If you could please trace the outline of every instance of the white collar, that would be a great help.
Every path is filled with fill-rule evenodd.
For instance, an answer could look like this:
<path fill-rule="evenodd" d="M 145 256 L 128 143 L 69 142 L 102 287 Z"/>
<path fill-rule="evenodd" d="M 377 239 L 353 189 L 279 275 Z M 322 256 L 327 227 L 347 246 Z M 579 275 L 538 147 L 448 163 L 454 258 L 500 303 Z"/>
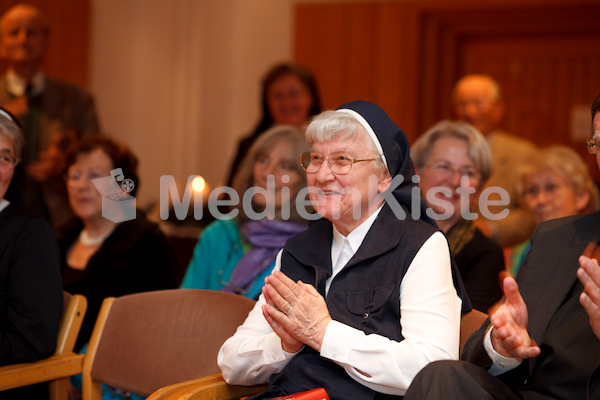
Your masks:
<path fill-rule="evenodd" d="M 0 212 L 4 210 L 10 203 L 8 200 L 4 199 L 0 199 Z"/>
<path fill-rule="evenodd" d="M 8 92 L 17 97 L 24 95 L 27 84 L 26 80 L 18 75 L 12 70 L 8 70 L 6 74 L 6 83 Z M 32 93 L 36 95 L 41 93 L 44 91 L 46 84 L 46 77 L 43 71 L 41 70 L 35 74 L 30 82 L 33 87 Z"/>
<path fill-rule="evenodd" d="M 371 227 L 385 203 L 382 204 L 382 205 L 357 227 L 346 236 L 342 235 L 333 225 L 332 260 L 334 266 L 336 261 L 345 239 L 348 241 L 353 254 L 358 250 Z"/>

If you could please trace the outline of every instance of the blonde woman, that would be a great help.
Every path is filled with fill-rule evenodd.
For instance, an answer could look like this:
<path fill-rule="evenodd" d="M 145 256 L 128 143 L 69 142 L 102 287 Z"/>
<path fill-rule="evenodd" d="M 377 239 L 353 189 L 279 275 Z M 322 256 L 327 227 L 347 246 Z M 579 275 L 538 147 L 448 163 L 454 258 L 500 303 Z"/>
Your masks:
<path fill-rule="evenodd" d="M 549 220 L 573 215 L 584 214 L 596 210 L 598 201 L 597 190 L 587 167 L 579 155 L 573 149 L 563 146 L 553 146 L 544 149 L 527 163 L 523 165 L 520 171 L 520 178 L 517 184 L 517 192 L 520 196 L 525 206 L 531 213 L 536 225 Z M 514 277 L 530 247 L 529 239 L 524 242 L 506 249 L 507 268 Z"/>

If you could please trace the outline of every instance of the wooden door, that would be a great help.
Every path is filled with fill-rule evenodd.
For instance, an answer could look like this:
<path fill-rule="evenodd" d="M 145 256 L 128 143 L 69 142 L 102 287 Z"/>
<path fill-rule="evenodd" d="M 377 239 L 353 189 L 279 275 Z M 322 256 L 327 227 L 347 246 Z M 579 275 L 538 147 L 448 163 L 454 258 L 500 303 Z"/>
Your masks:
<path fill-rule="evenodd" d="M 303 4 L 296 6 L 295 57 L 314 71 L 321 87 L 324 106 L 332 108 L 345 101 L 361 98 L 379 103 L 405 131 L 411 141 L 440 119 L 452 118 L 450 94 L 456 79 L 467 73 L 486 73 L 495 77 L 503 89 L 507 107 L 503 127 L 506 131 L 523 136 L 541 145 L 562 144 L 572 146 L 589 162 L 591 170 L 600 182 L 600 174 L 594 158 L 586 155 L 583 141 L 588 132 L 583 130 L 581 111 L 587 109 L 600 90 L 600 2 L 584 0 L 476 1 L 441 1 L 410 0 L 365 3 Z"/>

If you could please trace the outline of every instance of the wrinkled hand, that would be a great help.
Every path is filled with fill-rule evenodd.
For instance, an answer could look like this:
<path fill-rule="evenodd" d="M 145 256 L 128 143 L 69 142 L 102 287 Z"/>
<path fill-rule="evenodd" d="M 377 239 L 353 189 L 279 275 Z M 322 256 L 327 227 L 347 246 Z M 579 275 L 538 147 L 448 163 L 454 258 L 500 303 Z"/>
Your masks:
<path fill-rule="evenodd" d="M 584 290 L 580 296 L 580 302 L 588 314 L 591 327 L 596 337 L 600 340 L 600 267 L 598 261 L 600 257 L 600 252 L 597 245 L 590 243 L 579 260 L 580 267 L 577 272 L 577 276 L 584 286 Z"/>
<path fill-rule="evenodd" d="M 493 310 L 490 311 L 490 317 L 493 328 L 491 332 L 491 339 L 494 350 L 502 356 L 520 359 L 530 358 L 539 355 L 540 349 L 530 337 L 527 331 L 528 314 L 527 307 L 520 294 L 516 281 L 506 273 L 501 274 L 501 284 L 504 295 L 504 297 Z"/>
<path fill-rule="evenodd" d="M 267 303 L 262 307 L 263 314 L 275 332 L 281 338 L 283 350 L 294 353 L 300 350 L 305 344 L 320 352 L 320 350 L 327 326 L 331 318 L 324 299 L 313 286 L 299 281 L 295 283 L 280 271 L 276 271 L 265 279 L 265 284 L 262 290 Z"/>

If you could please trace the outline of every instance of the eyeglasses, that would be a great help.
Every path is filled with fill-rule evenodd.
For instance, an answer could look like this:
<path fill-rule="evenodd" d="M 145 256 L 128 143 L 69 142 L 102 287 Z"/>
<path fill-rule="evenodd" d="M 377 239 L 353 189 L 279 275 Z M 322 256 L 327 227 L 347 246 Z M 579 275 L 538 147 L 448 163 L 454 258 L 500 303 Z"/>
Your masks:
<path fill-rule="evenodd" d="M 600 140 L 600 136 L 597 135 L 593 135 L 595 136 L 585 142 L 589 153 L 592 154 L 596 154 L 598 151 L 599 146 L 600 148 L 600 143 L 598 143 Z"/>
<path fill-rule="evenodd" d="M 465 167 L 455 170 L 450 165 L 443 163 L 436 163 L 432 164 L 426 164 L 425 167 L 433 169 L 437 174 L 445 178 L 449 178 L 453 176 L 457 171 L 461 177 L 464 176 L 468 177 L 471 182 L 475 182 L 479 180 L 481 176 L 474 168 L 470 167 Z"/>
<path fill-rule="evenodd" d="M 313 174 L 318 172 L 325 160 L 327 160 L 327 163 L 332 172 L 337 175 L 343 175 L 348 174 L 355 163 L 376 160 L 376 158 L 366 159 L 354 159 L 346 153 L 340 152 L 335 152 L 326 157 L 315 151 L 310 151 L 302 154 L 299 158 L 300 164 L 307 173 Z"/>
<path fill-rule="evenodd" d="M 539 194 L 544 193 L 551 197 L 559 190 L 563 188 L 565 185 L 552 182 L 549 182 L 542 185 L 534 185 L 525 188 L 524 194 L 526 198 L 532 199 L 536 198 Z"/>
<path fill-rule="evenodd" d="M 69 171 L 64 177 L 67 183 L 73 184 L 84 180 L 90 182 L 95 179 L 100 178 L 107 176 L 110 176 L 110 172 L 92 171 L 85 171 L 78 170 L 74 171 Z"/>
<path fill-rule="evenodd" d="M 19 163 L 19 159 L 10 153 L 2 153 L 4 154 L 0 154 L 0 166 L 5 167 L 11 166 L 15 166 Z"/>

